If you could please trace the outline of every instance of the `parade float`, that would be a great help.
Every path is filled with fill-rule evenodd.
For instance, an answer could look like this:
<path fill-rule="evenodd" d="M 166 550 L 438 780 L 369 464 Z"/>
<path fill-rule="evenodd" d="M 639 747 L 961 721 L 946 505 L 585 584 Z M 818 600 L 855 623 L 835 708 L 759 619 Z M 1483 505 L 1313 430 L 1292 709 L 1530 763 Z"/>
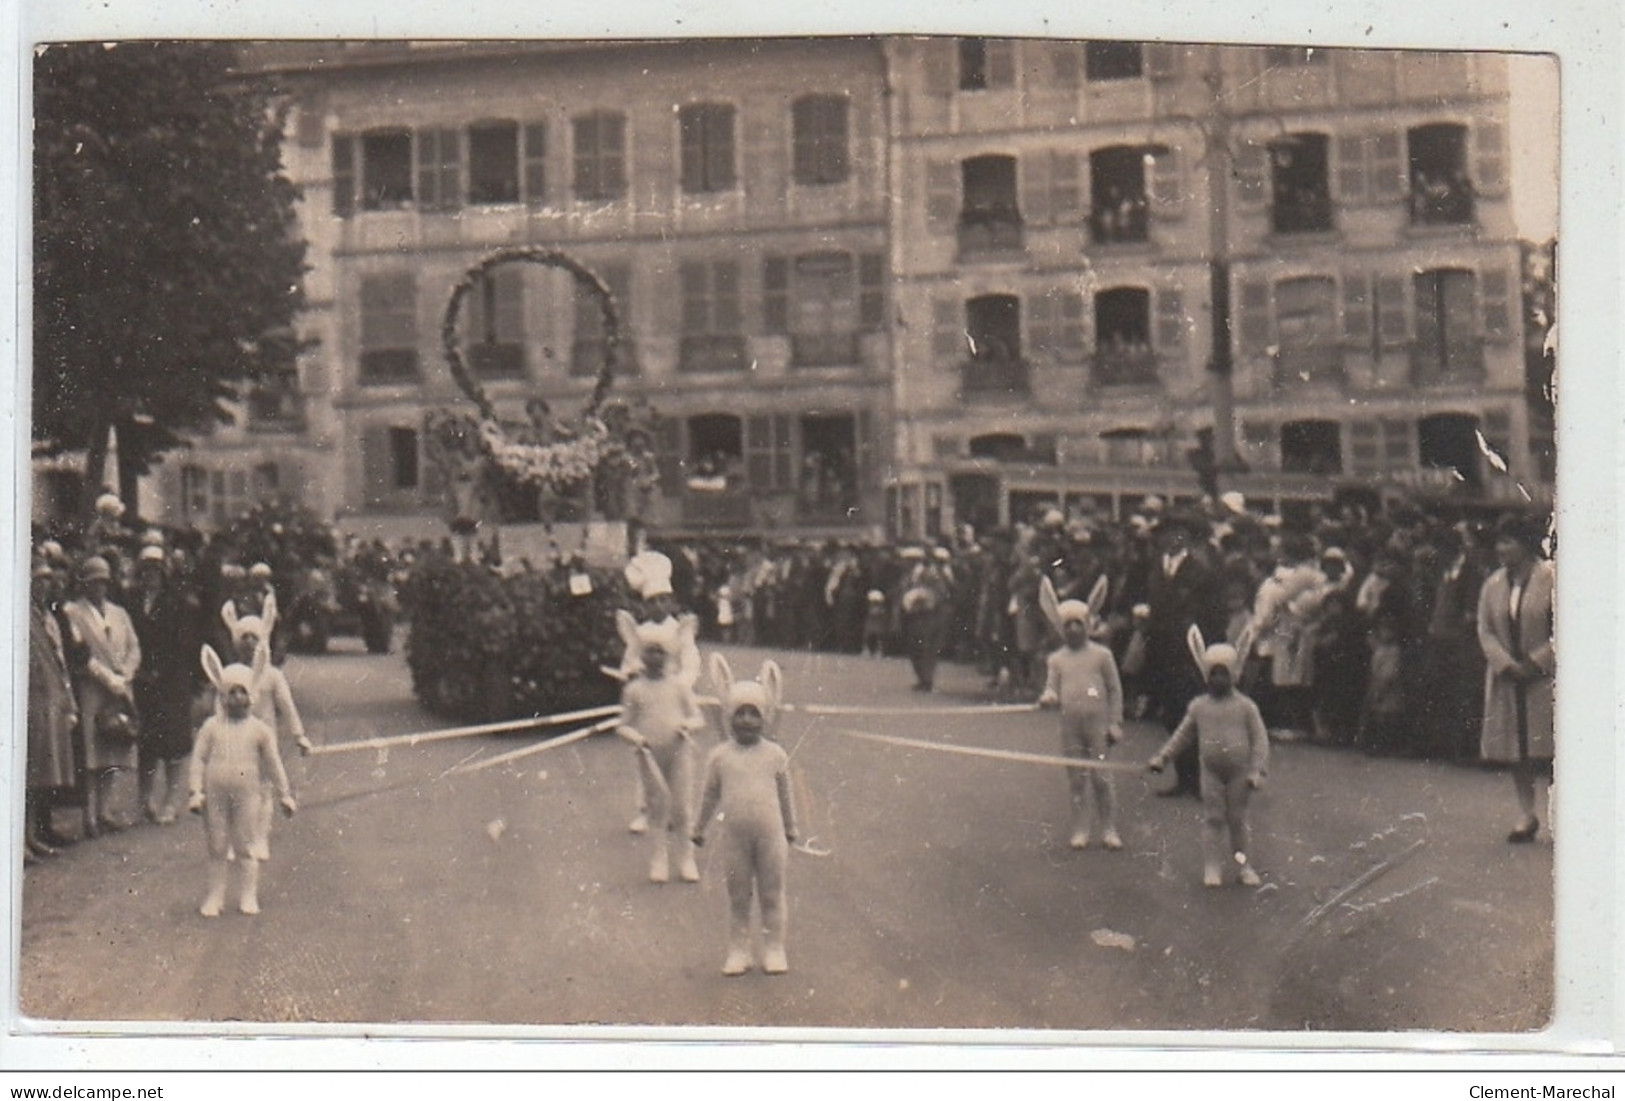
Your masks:
<path fill-rule="evenodd" d="M 414 565 L 408 604 L 411 609 L 407 656 L 416 696 L 429 711 L 450 720 L 483 722 L 550 714 L 613 702 L 620 686 L 602 671 L 621 660 L 613 612 L 634 602 L 621 570 L 633 550 L 639 519 L 655 486 L 654 413 L 648 407 L 610 397 L 621 347 L 616 301 L 606 284 L 586 266 L 558 251 L 531 248 L 499 250 L 469 269 L 451 292 L 442 324 L 442 352 L 453 378 L 472 407 L 435 410 L 425 420 L 426 457 L 445 486 L 453 554 L 432 556 Z M 602 317 L 603 359 L 585 406 L 573 416 L 560 413 L 537 397 L 525 403 L 522 416 L 503 416 L 466 363 L 459 323 L 465 302 L 498 266 L 534 264 L 568 273 L 597 299 Z"/>

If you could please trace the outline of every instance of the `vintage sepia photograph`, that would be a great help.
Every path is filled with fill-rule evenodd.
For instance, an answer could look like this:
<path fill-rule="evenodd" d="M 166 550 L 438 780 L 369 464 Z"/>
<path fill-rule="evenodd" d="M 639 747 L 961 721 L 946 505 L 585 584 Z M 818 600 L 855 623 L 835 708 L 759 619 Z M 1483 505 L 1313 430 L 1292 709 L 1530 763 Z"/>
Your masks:
<path fill-rule="evenodd" d="M 1491 1049 L 1538 1037 L 1559 1019 L 1558 864 L 1557 762 L 1559 59 L 1550 52 L 1133 36 L 1102 22 L 1100 36 L 940 31 L 792 35 L 68 37 L 27 42 L 26 297 L 18 407 L 28 426 L 26 530 L 19 520 L 17 707 L 13 1031 L 345 1037 L 425 1027 L 440 1035 L 938 1035 L 984 1030 L 1042 1045 L 1146 1034 L 1393 1041 L 1424 1033 Z"/>

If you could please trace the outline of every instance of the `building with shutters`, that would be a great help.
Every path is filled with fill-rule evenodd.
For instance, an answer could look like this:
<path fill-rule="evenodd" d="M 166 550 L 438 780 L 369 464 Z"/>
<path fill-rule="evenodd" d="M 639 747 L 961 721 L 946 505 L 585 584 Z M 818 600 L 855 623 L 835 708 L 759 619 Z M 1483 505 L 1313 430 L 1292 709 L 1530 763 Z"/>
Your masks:
<path fill-rule="evenodd" d="M 1459 500 L 1520 500 L 1518 485 L 1550 492 L 1550 470 L 1535 470 L 1524 377 L 1518 252 L 1508 193 L 1506 60 L 1482 54 L 941 38 L 888 40 L 894 174 L 899 192 L 893 229 L 893 295 L 905 324 L 896 335 L 897 476 L 889 503 L 898 530 L 926 536 L 966 523 L 985 529 L 1060 503 L 1124 511 L 1149 494 L 1186 499 L 1198 493 L 1189 452 L 1216 422 L 1207 366 L 1214 356 L 1215 296 L 1229 304 L 1235 446 L 1248 472 L 1224 475 L 1224 487 L 1276 506 L 1330 496 L 1338 485 L 1393 486 Z"/>
<path fill-rule="evenodd" d="M 890 343 L 886 321 L 888 221 L 884 54 L 874 39 L 816 41 L 625 43 L 368 43 L 258 46 L 252 63 L 276 74 L 292 105 L 284 161 L 303 194 L 300 214 L 313 265 L 303 334 L 318 340 L 287 385 L 250 394 L 242 420 L 168 463 L 161 492 L 171 522 L 217 526 L 265 492 L 291 490 L 348 529 L 385 535 L 442 535 L 453 506 L 424 450 L 424 415 L 435 408 L 469 408 L 442 361 L 440 327 L 453 286 L 492 250 L 520 245 L 562 250 L 597 273 L 615 293 L 623 331 L 615 396 L 647 400 L 661 416 L 661 489 L 651 522 L 666 530 L 878 534 L 884 521 L 882 457 L 890 451 Z M 532 398 L 568 414 L 585 404 L 604 355 L 598 300 L 565 272 L 521 263 L 502 266 L 473 290 L 459 323 L 467 362 L 503 414 L 519 421 Z"/>
<path fill-rule="evenodd" d="M 453 284 L 492 249 L 523 244 L 561 248 L 597 271 L 617 293 L 630 355 L 615 392 L 647 400 L 663 415 L 661 495 L 652 522 L 669 531 L 928 536 L 1007 523 L 1053 502 L 1126 510 L 1146 495 L 1193 496 L 1192 447 L 1216 422 L 1210 379 L 1216 316 L 1229 316 L 1234 438 L 1247 472 L 1225 475 L 1225 486 L 1277 505 L 1329 496 L 1342 483 L 1489 501 L 1550 492 L 1551 425 L 1532 424 L 1526 403 L 1518 247 L 1508 194 L 1506 61 L 1496 55 L 1063 41 L 892 37 L 744 42 L 285 45 L 259 47 L 255 63 L 278 72 L 293 105 L 286 153 L 314 263 L 305 333 L 320 341 L 291 378 L 249 394 L 242 421 L 166 464 L 162 494 L 172 522 L 217 524 L 260 494 L 292 489 L 352 529 L 438 533 L 449 506 L 422 449 L 425 412 L 462 403 L 438 351 L 441 316 Z M 534 396 L 564 410 L 584 402 L 603 351 L 597 305 L 564 274 L 514 266 L 479 286 L 461 323 L 469 361 L 501 408 L 516 417 Z"/>

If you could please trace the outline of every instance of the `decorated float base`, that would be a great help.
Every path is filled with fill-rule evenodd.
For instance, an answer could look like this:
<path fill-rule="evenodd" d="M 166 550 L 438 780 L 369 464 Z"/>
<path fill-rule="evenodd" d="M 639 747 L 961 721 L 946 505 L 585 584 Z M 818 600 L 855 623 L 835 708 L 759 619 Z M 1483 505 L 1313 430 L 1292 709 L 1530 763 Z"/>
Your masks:
<path fill-rule="evenodd" d="M 510 573 L 527 561 L 534 569 L 545 569 L 578 555 L 589 567 L 607 570 L 618 570 L 624 567 L 630 556 L 628 525 L 623 521 L 594 520 L 587 522 L 501 524 L 496 527 L 496 545 L 500 553 L 505 573 Z"/>

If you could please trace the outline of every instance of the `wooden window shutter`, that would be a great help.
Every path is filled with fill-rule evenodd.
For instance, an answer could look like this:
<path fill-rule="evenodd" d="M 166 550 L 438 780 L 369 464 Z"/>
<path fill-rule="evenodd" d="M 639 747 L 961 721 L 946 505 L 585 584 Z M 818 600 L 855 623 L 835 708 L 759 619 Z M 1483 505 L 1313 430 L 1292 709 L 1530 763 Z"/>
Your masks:
<path fill-rule="evenodd" d="M 618 198 L 626 194 L 626 178 L 625 116 L 617 112 L 599 116 L 599 129 L 600 185 L 605 196 Z"/>
<path fill-rule="evenodd" d="M 1383 467 L 1387 469 L 1405 469 L 1415 465 L 1413 434 L 1413 422 L 1409 420 L 1384 418 L 1380 422 L 1383 454 L 1382 459 Z"/>
<path fill-rule="evenodd" d="M 1480 195 L 1495 195 L 1504 192 L 1507 185 L 1505 142 L 1505 128 L 1501 123 L 1489 122 L 1476 128 L 1473 135 L 1473 186 Z"/>
<path fill-rule="evenodd" d="M 354 213 L 356 204 L 356 157 L 357 143 L 354 136 L 346 134 L 334 134 L 332 148 L 333 194 L 333 213 L 340 217 L 349 217 Z"/>
<path fill-rule="evenodd" d="M 386 426 L 370 425 L 364 429 L 362 437 L 362 494 L 364 502 L 370 506 L 378 506 L 387 502 L 392 492 L 392 468 L 389 430 Z"/>
<path fill-rule="evenodd" d="M 1055 296 L 1049 293 L 1037 293 L 1028 297 L 1023 311 L 1028 327 L 1027 344 L 1034 354 L 1050 360 L 1057 360 L 1058 342 L 1057 337 L 1058 303 Z"/>
<path fill-rule="evenodd" d="M 1372 347 L 1373 319 L 1370 276 L 1362 272 L 1345 272 L 1342 279 L 1343 337 L 1348 344 L 1364 349 Z"/>
<path fill-rule="evenodd" d="M 416 199 L 421 208 L 431 210 L 452 209 L 459 205 L 461 193 L 461 134 L 455 129 L 426 129 L 415 132 L 417 175 Z"/>
<path fill-rule="evenodd" d="M 1063 290 L 1058 294 L 1060 309 L 1059 330 L 1063 361 L 1070 363 L 1083 363 L 1088 347 L 1087 339 L 1088 313 L 1083 295 L 1076 292 Z"/>
<path fill-rule="evenodd" d="M 786 257 L 770 255 L 764 258 L 763 271 L 763 315 L 764 331 L 773 334 L 783 334 L 789 332 L 789 265 Z"/>
<path fill-rule="evenodd" d="M 874 419 L 868 409 L 859 409 L 856 413 L 855 427 L 856 445 L 856 476 L 859 487 L 867 485 L 873 480 L 873 470 L 875 442 L 874 437 Z"/>
<path fill-rule="evenodd" d="M 1507 269 L 1492 269 L 1482 272 L 1479 279 L 1484 321 L 1483 333 L 1486 339 L 1497 342 L 1504 342 L 1510 339 L 1513 330 L 1511 292 L 1512 279 Z"/>
<path fill-rule="evenodd" d="M 864 253 L 859 255 L 859 327 L 862 332 L 879 332 L 885 330 L 885 256 L 881 253 Z"/>
<path fill-rule="evenodd" d="M 951 38 L 926 40 L 922 45 L 923 82 L 926 93 L 931 95 L 946 96 L 954 94 L 957 80 L 957 41 Z"/>
<path fill-rule="evenodd" d="M 1154 202 L 1153 211 L 1159 217 L 1167 219 L 1178 218 L 1185 212 L 1184 182 L 1178 151 L 1170 148 L 1161 150 L 1154 155 L 1152 166 L 1152 197 Z"/>
<path fill-rule="evenodd" d="M 1050 153 L 1044 150 L 1026 152 L 1019 160 L 1019 170 L 1021 178 L 1022 219 L 1030 225 L 1049 225 L 1053 220 L 1051 188 Z"/>
<path fill-rule="evenodd" d="M 774 475 L 776 488 L 784 489 L 792 487 L 795 483 L 792 447 L 792 418 L 787 414 L 777 414 L 773 416 L 774 432 Z"/>
<path fill-rule="evenodd" d="M 545 123 L 531 123 L 523 128 L 523 181 L 525 201 L 534 206 L 544 205 L 547 200 L 546 182 L 547 128 Z"/>
<path fill-rule="evenodd" d="M 932 357 L 939 361 L 956 362 L 965 356 L 965 343 L 963 309 L 961 302 L 957 298 L 942 297 L 932 300 Z"/>
<path fill-rule="evenodd" d="M 1148 77 L 1154 81 L 1171 81 L 1177 79 L 1180 74 L 1181 48 L 1175 45 L 1164 43 L 1148 43 L 1145 48 Z"/>
<path fill-rule="evenodd" d="M 1407 280 L 1402 276 L 1378 276 L 1375 282 L 1377 302 L 1378 339 L 1382 346 L 1391 346 L 1405 343 L 1408 339 L 1410 328 L 1408 310 Z"/>
<path fill-rule="evenodd" d="M 1076 89 L 1082 85 L 1082 48 L 1077 42 L 1056 44 L 1050 49 L 1053 81 L 1056 86 L 1068 89 Z"/>
<path fill-rule="evenodd" d="M 679 268 L 679 279 L 682 295 L 682 314 L 681 331 L 686 334 L 703 334 L 711 331 L 711 301 L 709 273 L 705 264 L 691 261 L 682 263 Z"/>
<path fill-rule="evenodd" d="M 1409 183 L 1405 169 L 1403 136 L 1398 132 L 1381 132 L 1370 137 L 1370 164 L 1369 193 L 1373 201 L 1386 201 L 1398 199 L 1409 191 Z"/>
<path fill-rule="evenodd" d="M 740 300 L 740 279 L 738 262 L 730 260 L 715 261 L 712 266 L 713 292 L 713 315 L 716 333 L 735 334 L 743 331 L 743 316 Z"/>
<path fill-rule="evenodd" d="M 1181 290 L 1176 288 L 1166 288 L 1158 290 L 1156 297 L 1157 351 L 1170 351 L 1184 348 L 1187 328 L 1187 323 L 1184 311 Z"/>
<path fill-rule="evenodd" d="M 1271 341 L 1270 286 L 1266 280 L 1246 280 L 1241 283 L 1239 332 L 1243 353 L 1250 355 L 1260 355 L 1266 352 Z"/>
<path fill-rule="evenodd" d="M 773 469 L 773 416 L 764 414 L 748 417 L 745 426 L 746 460 L 746 476 L 751 488 L 758 490 L 772 489 Z"/>
<path fill-rule="evenodd" d="M 1051 213 L 1055 224 L 1062 225 L 1073 224 L 1080 218 L 1085 207 L 1082 186 L 1083 175 L 1079 156 L 1073 153 L 1057 150 L 1050 153 L 1051 176 Z"/>
<path fill-rule="evenodd" d="M 952 233 L 958 218 L 960 203 L 960 167 L 956 161 L 930 161 L 926 167 L 926 211 L 928 228 L 935 233 Z"/>
<path fill-rule="evenodd" d="M 1349 447 L 1349 465 L 1351 473 L 1367 475 L 1377 473 L 1382 467 L 1382 461 L 1379 426 L 1375 420 L 1357 420 L 1348 423 Z"/>
<path fill-rule="evenodd" d="M 1242 206 L 1256 209 L 1266 204 L 1269 199 L 1268 152 L 1266 147 L 1249 140 L 1243 143 L 1235 158 L 1235 181 L 1237 201 Z"/>
<path fill-rule="evenodd" d="M 1015 82 L 1014 42 L 1006 39 L 988 39 L 987 43 L 986 60 L 987 88 L 999 88 L 1012 87 Z"/>
<path fill-rule="evenodd" d="M 659 420 L 656 430 L 656 458 L 661 491 L 669 496 L 679 494 L 683 488 L 682 422 L 676 418 L 664 417 Z"/>
<path fill-rule="evenodd" d="M 1337 194 L 1340 201 L 1346 204 L 1357 204 L 1366 202 L 1369 194 L 1366 159 L 1367 153 L 1367 139 L 1361 134 L 1339 134 L 1335 143 Z"/>

